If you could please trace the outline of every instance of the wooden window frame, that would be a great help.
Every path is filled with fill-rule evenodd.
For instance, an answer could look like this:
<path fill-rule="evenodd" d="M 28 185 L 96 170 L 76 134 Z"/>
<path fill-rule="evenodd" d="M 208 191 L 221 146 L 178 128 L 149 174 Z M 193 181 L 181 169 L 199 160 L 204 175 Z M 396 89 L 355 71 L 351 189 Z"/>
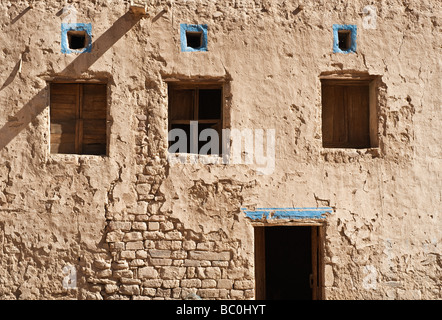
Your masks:
<path fill-rule="evenodd" d="M 220 139 L 219 144 L 219 151 L 218 155 L 222 157 L 222 129 L 224 129 L 224 114 L 225 110 L 224 93 L 224 83 L 220 82 L 184 82 L 178 81 L 180 82 L 168 82 L 168 96 L 169 94 L 168 102 L 168 130 L 170 131 L 173 124 L 190 125 L 190 121 L 196 121 L 200 124 L 211 124 L 216 125 L 218 134 Z M 205 89 L 213 89 L 220 90 L 221 95 L 220 108 L 220 115 L 219 119 L 199 119 L 199 90 L 203 90 Z M 193 90 L 193 106 L 192 119 L 172 119 L 171 101 L 174 90 Z M 186 150 L 189 155 L 191 150 Z"/>
<path fill-rule="evenodd" d="M 74 80 L 76 81 L 68 80 L 49 81 L 49 122 L 50 132 L 49 136 L 50 141 L 49 145 L 51 154 L 69 154 L 76 155 L 99 156 L 108 156 L 108 125 L 107 127 L 108 119 L 108 85 L 107 81 L 99 80 L 81 80 Z M 77 90 L 77 97 L 75 105 L 75 123 L 75 144 L 73 152 L 53 152 L 52 147 L 52 132 L 53 126 L 56 122 L 52 123 L 52 103 L 53 85 L 72 85 L 73 89 Z M 84 151 L 84 135 L 83 126 L 85 118 L 83 118 L 84 104 L 83 97 L 84 99 L 84 85 L 100 85 L 104 86 L 105 91 L 104 95 L 105 107 L 104 111 L 105 115 L 105 119 L 95 118 L 87 119 L 93 121 L 100 120 L 104 120 L 105 139 L 104 140 L 104 152 L 94 153 Z"/>
<path fill-rule="evenodd" d="M 379 147 L 378 126 L 378 78 L 375 76 L 356 75 L 348 77 L 335 76 L 331 75 L 332 76 L 325 76 L 320 78 L 321 82 L 321 106 L 322 114 L 324 114 L 324 86 L 341 86 L 345 87 L 358 86 L 366 87 L 368 91 L 368 115 L 366 120 L 368 124 L 368 129 L 367 138 L 368 142 L 362 145 L 356 145 L 352 142 L 344 143 L 335 143 L 337 142 L 327 143 L 324 142 L 324 117 L 322 117 L 323 148 L 328 148 L 359 149 L 375 148 Z M 346 123 L 347 129 L 350 124 Z M 348 108 L 348 105 L 343 108 Z"/>

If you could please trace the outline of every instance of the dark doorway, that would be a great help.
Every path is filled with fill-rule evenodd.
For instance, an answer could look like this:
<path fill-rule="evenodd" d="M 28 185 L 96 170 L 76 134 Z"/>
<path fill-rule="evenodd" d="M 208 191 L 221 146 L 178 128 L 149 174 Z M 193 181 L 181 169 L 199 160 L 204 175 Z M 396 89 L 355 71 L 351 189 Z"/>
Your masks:
<path fill-rule="evenodd" d="M 293 227 L 291 226 L 279 226 L 275 227 L 259 227 L 255 228 L 255 248 L 256 270 L 256 295 L 257 299 L 275 300 L 304 300 L 321 299 L 321 287 L 322 279 L 321 274 L 320 243 L 319 239 L 320 233 L 320 227 L 312 226 Z"/>

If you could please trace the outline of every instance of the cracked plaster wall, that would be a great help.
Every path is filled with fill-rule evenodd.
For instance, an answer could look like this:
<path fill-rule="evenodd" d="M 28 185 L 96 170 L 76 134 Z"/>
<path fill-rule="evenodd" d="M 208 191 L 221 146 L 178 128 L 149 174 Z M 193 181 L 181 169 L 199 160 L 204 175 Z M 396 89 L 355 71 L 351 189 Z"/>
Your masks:
<path fill-rule="evenodd" d="M 27 1 L 1 1 L 0 10 L 0 294 L 1 299 L 182 299 L 192 292 L 208 299 L 250 299 L 254 297 L 253 227 L 239 209 L 244 206 L 291 207 L 332 206 L 335 212 L 326 219 L 325 262 L 325 295 L 327 299 L 441 299 L 441 191 L 440 104 L 441 4 L 436 1 L 377 1 L 377 29 L 363 30 L 361 12 L 366 2 L 303 1 L 303 10 L 298 10 L 299 1 L 152 1 L 147 18 L 139 19 L 126 13 L 129 9 L 124 2 L 99 0 L 88 3 L 73 1 L 79 22 L 91 23 L 94 45 L 90 54 L 60 54 L 61 1 L 33 1 L 31 10 Z M 253 165 L 169 165 L 167 158 L 167 87 L 165 77 L 228 79 L 226 123 L 232 128 L 276 128 L 276 168 L 272 175 L 259 175 Z M 105 157 L 49 154 L 48 96 L 47 80 L 56 77 L 108 80 L 109 155 Z M 322 149 L 320 74 L 361 72 L 382 77 L 378 92 L 379 148 L 364 150 Z M 179 23 L 208 23 L 208 53 L 180 53 Z M 332 27 L 334 23 L 358 25 L 357 54 L 332 54 Z M 77 273 L 76 289 L 65 289 L 62 284 L 65 265 L 73 266 Z"/>

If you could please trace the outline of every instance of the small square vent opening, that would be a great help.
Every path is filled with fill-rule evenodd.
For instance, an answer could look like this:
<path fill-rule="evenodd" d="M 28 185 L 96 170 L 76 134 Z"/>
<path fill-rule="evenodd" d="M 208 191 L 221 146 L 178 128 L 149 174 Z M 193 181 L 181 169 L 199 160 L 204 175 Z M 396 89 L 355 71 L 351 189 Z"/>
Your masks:
<path fill-rule="evenodd" d="M 350 50 L 351 46 L 351 30 L 339 30 L 338 33 L 338 42 L 339 49 L 343 51 L 347 51 Z"/>
<path fill-rule="evenodd" d="M 67 33 L 69 48 L 71 49 L 78 50 L 83 49 L 86 47 L 87 41 L 86 43 L 87 35 L 86 31 L 68 31 Z"/>
<path fill-rule="evenodd" d="M 191 32 L 187 31 L 186 34 L 187 47 L 188 47 L 195 49 L 199 49 L 202 45 L 203 32 Z"/>

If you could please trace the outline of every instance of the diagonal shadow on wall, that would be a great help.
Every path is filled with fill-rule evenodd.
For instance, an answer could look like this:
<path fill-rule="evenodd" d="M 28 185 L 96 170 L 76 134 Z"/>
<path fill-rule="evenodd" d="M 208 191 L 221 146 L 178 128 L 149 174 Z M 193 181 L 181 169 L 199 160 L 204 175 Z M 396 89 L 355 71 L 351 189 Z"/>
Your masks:
<path fill-rule="evenodd" d="M 80 55 L 65 68 L 59 75 L 65 75 L 80 74 L 86 71 L 109 49 L 124 35 L 136 25 L 142 17 L 128 12 L 122 16 L 92 44 L 92 49 L 90 53 L 84 53 Z M 4 148 L 44 110 L 47 106 L 47 88 L 44 88 L 22 107 L 17 113 L 12 116 L 8 116 L 8 121 L 0 130 L 0 151 Z"/>
<path fill-rule="evenodd" d="M 16 64 L 14 67 L 12 71 L 6 80 L 0 88 L 0 92 L 1 91 L 7 87 L 8 85 L 12 83 L 16 76 L 20 68 L 21 62 L 21 58 Z"/>

